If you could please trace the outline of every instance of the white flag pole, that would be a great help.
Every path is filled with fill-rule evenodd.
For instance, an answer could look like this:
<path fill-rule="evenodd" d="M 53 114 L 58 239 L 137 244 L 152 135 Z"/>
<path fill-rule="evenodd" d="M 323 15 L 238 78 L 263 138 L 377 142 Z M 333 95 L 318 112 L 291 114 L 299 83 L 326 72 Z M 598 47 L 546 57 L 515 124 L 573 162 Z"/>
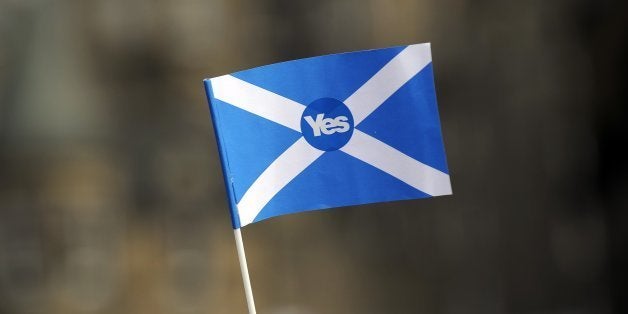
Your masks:
<path fill-rule="evenodd" d="M 249 276 L 248 270 L 242 237 L 240 228 L 234 230 L 235 240 L 236 238 L 236 244 L 239 260 L 245 292 L 248 308 L 249 314 L 256 314 L 256 312 L 252 290 L 251 284 Z"/>

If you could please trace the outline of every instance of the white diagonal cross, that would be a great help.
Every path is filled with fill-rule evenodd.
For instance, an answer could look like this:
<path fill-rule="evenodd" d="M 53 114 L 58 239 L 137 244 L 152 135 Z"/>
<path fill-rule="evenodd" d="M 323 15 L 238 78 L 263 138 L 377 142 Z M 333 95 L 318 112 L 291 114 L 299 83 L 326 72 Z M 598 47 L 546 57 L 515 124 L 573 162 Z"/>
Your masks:
<path fill-rule="evenodd" d="M 451 189 L 449 175 L 420 162 L 355 128 L 351 139 L 340 150 L 377 168 L 421 191 L 433 196 L 451 194 Z M 420 44 L 406 47 L 357 90 L 343 102 L 352 112 L 355 127 L 373 112 L 400 88 L 431 62 L 430 44 Z M 325 152 L 311 146 L 302 136 L 276 159 L 271 164 L 251 185 L 237 204 L 241 227 L 250 224 L 273 197 Z M 301 133 L 300 120 L 306 107 L 302 104 L 229 75 L 226 75 L 210 79 L 215 98 Z"/>

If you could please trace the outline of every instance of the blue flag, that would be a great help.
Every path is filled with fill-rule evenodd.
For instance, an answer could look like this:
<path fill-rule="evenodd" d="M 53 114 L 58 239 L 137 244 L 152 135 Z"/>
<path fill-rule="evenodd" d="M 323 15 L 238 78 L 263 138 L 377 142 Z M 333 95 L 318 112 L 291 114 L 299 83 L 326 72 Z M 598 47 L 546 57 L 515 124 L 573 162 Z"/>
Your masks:
<path fill-rule="evenodd" d="M 233 227 L 237 228 L 272 217 L 289 213 L 368 203 L 421 198 L 451 194 L 451 188 L 442 138 L 435 94 L 430 44 L 413 45 L 322 56 L 278 63 L 204 80 L 208 97 L 230 205 Z"/>

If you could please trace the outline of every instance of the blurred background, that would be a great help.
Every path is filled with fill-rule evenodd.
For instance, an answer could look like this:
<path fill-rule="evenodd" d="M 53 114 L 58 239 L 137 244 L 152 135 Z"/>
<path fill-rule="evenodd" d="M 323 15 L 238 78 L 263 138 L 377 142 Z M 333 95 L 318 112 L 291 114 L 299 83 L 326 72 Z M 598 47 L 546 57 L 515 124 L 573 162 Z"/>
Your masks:
<path fill-rule="evenodd" d="M 442 126 L 455 195 L 447 197 L 364 206 L 281 217 L 244 228 L 244 238 L 259 312 L 281 314 L 364 313 L 627 313 L 628 215 L 627 97 L 628 13 L 627 1 L 595 0 L 557 1 L 375 0 L 263 1 L 225 0 L 0 0 L 0 313 L 153 313 L 245 313 L 246 307 L 221 174 L 202 79 L 274 62 L 331 53 L 431 41 Z"/>

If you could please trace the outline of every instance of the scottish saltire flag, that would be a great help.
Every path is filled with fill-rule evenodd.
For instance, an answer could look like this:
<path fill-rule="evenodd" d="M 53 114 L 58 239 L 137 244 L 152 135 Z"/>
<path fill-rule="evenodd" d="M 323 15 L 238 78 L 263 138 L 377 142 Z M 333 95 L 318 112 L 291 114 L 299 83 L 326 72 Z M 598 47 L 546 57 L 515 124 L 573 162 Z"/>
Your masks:
<path fill-rule="evenodd" d="M 368 203 L 421 198 L 452 194 L 441 133 L 434 86 L 430 44 L 404 46 L 323 56 L 273 64 L 204 80 L 223 167 L 234 229 L 275 216 L 297 212 Z"/>

